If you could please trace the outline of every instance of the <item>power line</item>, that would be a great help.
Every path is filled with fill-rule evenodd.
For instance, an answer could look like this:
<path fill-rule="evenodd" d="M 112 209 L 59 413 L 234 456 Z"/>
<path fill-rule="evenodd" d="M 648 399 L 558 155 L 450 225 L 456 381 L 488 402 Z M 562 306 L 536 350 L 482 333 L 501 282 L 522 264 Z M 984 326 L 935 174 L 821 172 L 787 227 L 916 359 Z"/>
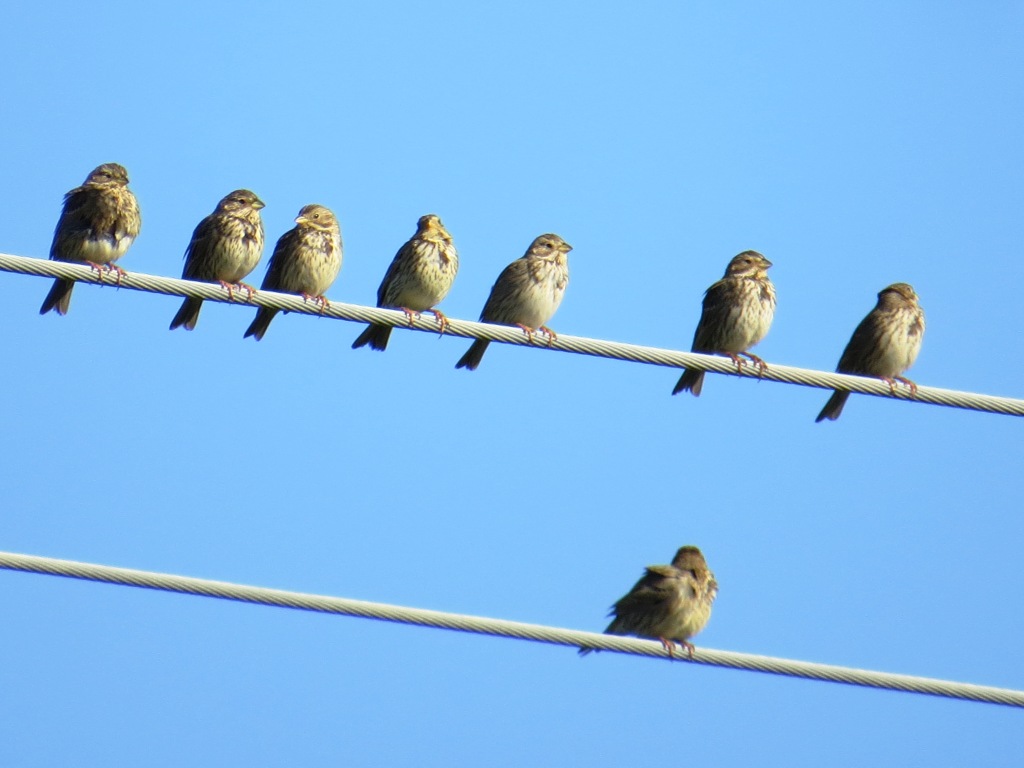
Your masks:
<path fill-rule="evenodd" d="M 826 389 L 843 389 L 859 393 L 908 401 L 910 397 L 906 387 L 898 387 L 895 395 L 887 384 L 878 379 L 772 364 L 762 373 L 754 366 L 744 366 L 741 372 L 728 358 L 560 334 L 553 341 L 538 333 L 529 339 L 519 328 L 452 319 L 446 334 L 470 338 L 482 338 L 505 343 L 677 368 L 689 367 L 713 372 Z M 121 277 L 120 287 L 147 292 L 193 297 L 251 307 L 260 306 L 363 323 L 372 323 L 438 333 L 438 322 L 428 313 L 411 322 L 402 311 L 334 302 L 324 309 L 295 295 L 263 291 L 256 292 L 250 301 L 228 301 L 227 292 L 218 285 L 130 272 Z M 1024 400 L 929 387 L 920 385 L 912 401 L 1007 415 L 1024 416 Z M 0 254 L 0 270 L 45 277 L 64 277 L 87 283 L 111 285 L 116 278 L 80 264 Z M 247 294 L 235 291 L 236 298 Z"/>
<path fill-rule="evenodd" d="M 581 646 L 635 655 L 671 658 L 659 642 L 554 627 L 260 587 L 6 552 L 0 552 L 0 568 L 58 576 L 309 611 L 347 615 L 429 627 L 528 640 L 577 648 Z M 725 651 L 697 648 L 691 661 L 695 663 L 826 681 L 1019 707 L 1024 707 L 1024 691 L 1000 688 Z"/>

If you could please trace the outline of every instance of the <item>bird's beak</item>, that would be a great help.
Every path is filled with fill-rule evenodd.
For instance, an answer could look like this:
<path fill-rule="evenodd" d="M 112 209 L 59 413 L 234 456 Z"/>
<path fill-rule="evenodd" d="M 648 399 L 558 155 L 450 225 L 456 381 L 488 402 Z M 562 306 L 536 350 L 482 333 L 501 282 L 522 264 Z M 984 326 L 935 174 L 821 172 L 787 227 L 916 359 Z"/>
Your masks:
<path fill-rule="evenodd" d="M 266 206 L 262 201 L 257 199 L 253 201 L 252 206 L 257 211 L 262 209 Z"/>
<path fill-rule="evenodd" d="M 302 215 L 298 215 L 294 220 L 296 224 L 304 224 L 309 223 L 309 219 Z"/>
<path fill-rule="evenodd" d="M 564 240 L 559 249 L 562 253 L 567 253 L 573 250 L 572 246 L 566 242 Z"/>
<path fill-rule="evenodd" d="M 771 261 L 766 258 L 763 259 L 765 269 L 771 268 L 774 265 Z"/>

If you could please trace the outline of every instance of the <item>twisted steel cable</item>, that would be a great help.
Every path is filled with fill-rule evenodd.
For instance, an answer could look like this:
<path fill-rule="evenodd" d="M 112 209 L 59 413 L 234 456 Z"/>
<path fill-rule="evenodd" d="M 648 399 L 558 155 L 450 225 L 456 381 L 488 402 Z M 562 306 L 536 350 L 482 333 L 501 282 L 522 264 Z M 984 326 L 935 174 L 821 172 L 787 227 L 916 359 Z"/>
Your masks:
<path fill-rule="evenodd" d="M 470 338 L 480 338 L 511 344 L 677 368 L 693 368 L 720 373 L 826 389 L 843 389 L 863 394 L 1007 415 L 1024 416 L 1024 399 L 995 396 L 918 385 L 916 396 L 912 398 L 906 386 L 891 390 L 888 384 L 878 379 L 772 364 L 763 372 L 752 366 L 745 366 L 740 370 L 727 358 L 716 356 L 559 334 L 554 340 L 539 333 L 529 336 L 517 328 L 448 318 L 445 334 Z M 299 314 L 315 315 L 362 323 L 370 323 L 437 333 L 440 329 L 437 320 L 428 312 L 412 320 L 402 311 L 335 302 L 324 308 L 295 295 L 260 290 L 250 298 L 245 291 L 235 291 L 233 298 L 219 285 L 131 272 L 121 276 L 118 283 L 114 276 L 79 264 L 0 254 L 0 270 L 44 277 L 64 277 L 79 281 L 155 293 L 197 298 L 252 307 L 269 307 Z"/>
<path fill-rule="evenodd" d="M 659 642 L 490 618 L 282 590 L 7 552 L 0 552 L 0 568 L 231 600 L 294 609 L 361 617 L 422 626 L 527 640 L 576 648 L 583 647 L 636 655 L 673 659 Z M 916 693 L 1024 708 L 1024 691 L 1001 688 L 726 651 L 696 648 L 690 661 L 694 663 L 877 688 Z"/>

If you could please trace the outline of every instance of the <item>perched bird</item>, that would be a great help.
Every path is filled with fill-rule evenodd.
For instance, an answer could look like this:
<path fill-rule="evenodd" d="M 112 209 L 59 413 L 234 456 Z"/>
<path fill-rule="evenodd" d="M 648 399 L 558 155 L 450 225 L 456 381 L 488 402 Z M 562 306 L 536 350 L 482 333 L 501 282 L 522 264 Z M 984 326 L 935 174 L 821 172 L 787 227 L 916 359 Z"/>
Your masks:
<path fill-rule="evenodd" d="M 118 272 L 118 278 L 124 272 L 113 264 L 123 256 L 139 233 L 141 225 L 140 210 L 135 196 L 128 188 L 129 179 L 125 168 L 117 163 L 106 163 L 93 170 L 82 185 L 71 190 L 65 195 L 62 213 L 55 230 L 49 259 L 72 262 L 85 262 L 98 271 L 104 268 Z M 68 313 L 74 280 L 57 278 L 41 306 L 40 315 L 55 309 L 61 315 Z"/>
<path fill-rule="evenodd" d="M 252 287 L 241 282 L 256 266 L 262 254 L 264 243 L 264 227 L 259 211 L 266 206 L 252 191 L 241 189 L 232 192 L 221 200 L 213 213 L 203 219 L 195 229 L 186 251 L 182 278 L 187 279 L 218 283 L 227 290 L 230 300 L 235 289 L 248 291 L 250 298 L 254 291 Z M 171 330 L 183 325 L 188 331 L 195 328 L 203 302 L 201 298 L 186 297 L 170 325 Z"/>
<path fill-rule="evenodd" d="M 501 273 L 491 290 L 480 317 L 481 322 L 518 326 L 532 339 L 533 330 L 539 329 L 553 339 L 556 334 L 545 326 L 557 309 L 563 297 L 569 278 L 567 255 L 573 248 L 560 237 L 553 234 L 544 234 L 535 239 L 524 256 L 509 264 Z M 455 367 L 476 370 L 490 342 L 477 338 Z"/>
<path fill-rule="evenodd" d="M 343 248 L 339 224 L 331 210 L 323 206 L 314 204 L 302 207 L 295 220 L 296 226 L 281 236 L 276 245 L 261 289 L 298 294 L 305 300 L 315 301 L 323 307 L 329 306 L 329 302 L 323 294 L 335 280 L 341 268 Z M 278 310 L 261 307 L 243 337 L 255 336 L 256 340 L 261 340 Z"/>
<path fill-rule="evenodd" d="M 888 383 L 891 390 L 895 394 L 895 380 L 910 386 L 912 396 L 917 394 L 916 384 L 900 375 L 914 364 L 921 347 L 925 326 L 924 312 L 919 303 L 917 294 L 908 283 L 895 283 L 879 291 L 877 304 L 859 324 L 844 351 L 837 366 L 837 372 L 848 374 L 879 377 Z M 849 391 L 835 390 L 815 421 L 834 420 L 839 417 L 849 396 Z"/>
<path fill-rule="evenodd" d="M 402 309 L 412 319 L 418 312 L 431 311 L 444 331 L 447 321 L 443 314 L 433 307 L 443 300 L 451 288 L 459 266 L 458 255 L 451 237 L 438 216 L 430 213 L 419 218 L 415 235 L 400 248 L 390 265 L 378 289 L 377 306 Z M 392 330 L 391 326 L 370 324 L 351 345 L 358 348 L 368 344 L 375 350 L 385 351 Z"/>
<path fill-rule="evenodd" d="M 749 357 L 762 371 L 767 367 L 762 359 L 746 352 L 767 335 L 772 322 L 776 305 L 776 291 L 766 272 L 773 264 L 758 252 L 750 250 L 736 255 L 730 262 L 723 278 L 708 288 L 703 299 L 702 312 L 690 351 L 726 355 L 741 369 L 743 362 L 738 355 Z M 698 397 L 701 393 L 705 372 L 701 370 L 686 369 L 672 391 L 673 395 L 685 390 Z"/>
<path fill-rule="evenodd" d="M 673 642 L 677 642 L 687 649 L 692 659 L 694 647 L 688 639 L 701 631 L 709 619 L 718 588 L 714 575 L 709 569 L 701 551 L 696 546 L 683 546 L 677 552 L 671 565 L 648 566 L 644 575 L 625 596 L 615 603 L 609 615 L 615 617 L 605 630 L 605 634 L 630 635 L 659 640 L 671 656 L 673 652 Z M 580 648 L 580 656 L 595 649 Z"/>

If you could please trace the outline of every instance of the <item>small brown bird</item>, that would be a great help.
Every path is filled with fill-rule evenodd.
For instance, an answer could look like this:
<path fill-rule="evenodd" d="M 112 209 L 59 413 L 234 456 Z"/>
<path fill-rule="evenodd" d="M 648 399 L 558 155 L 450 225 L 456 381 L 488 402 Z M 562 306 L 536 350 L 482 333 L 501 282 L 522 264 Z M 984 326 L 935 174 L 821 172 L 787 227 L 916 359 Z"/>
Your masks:
<path fill-rule="evenodd" d="M 313 300 L 325 308 L 330 303 L 323 294 L 336 279 L 342 264 L 343 248 L 339 224 L 331 210 L 316 204 L 303 207 L 295 220 L 296 226 L 281 236 L 276 245 L 261 289 L 298 294 L 305 300 Z M 261 307 L 243 337 L 255 336 L 256 340 L 261 340 L 278 310 Z"/>
<path fill-rule="evenodd" d="M 480 317 L 481 322 L 518 326 L 532 339 L 533 332 L 538 329 L 554 340 L 556 334 L 544 325 L 554 314 L 562 300 L 569 278 L 567 255 L 573 248 L 556 234 L 544 234 L 535 239 L 524 256 L 508 265 L 499 276 L 491 291 Z M 455 367 L 476 370 L 490 342 L 477 338 Z"/>
<path fill-rule="evenodd" d="M 916 293 L 908 283 L 895 283 L 879 291 L 877 304 L 859 324 L 844 351 L 837 366 L 837 372 L 855 375 L 878 377 L 887 382 L 895 394 L 895 382 L 899 381 L 909 386 L 912 396 L 916 395 L 917 384 L 899 375 L 912 366 L 919 354 L 925 329 L 925 318 Z M 816 419 L 818 423 L 825 419 L 834 420 L 839 417 L 849 396 L 849 391 L 835 390 Z"/>
<path fill-rule="evenodd" d="M 705 293 L 701 317 L 696 330 L 691 351 L 702 353 L 721 354 L 731 358 L 739 370 L 743 363 L 739 355 L 747 357 L 763 370 L 767 367 L 763 360 L 747 352 L 767 335 L 772 322 L 776 305 L 776 291 L 766 272 L 773 264 L 758 252 L 750 250 L 740 253 L 731 260 L 723 278 L 709 287 Z M 672 391 L 673 395 L 686 390 L 698 397 L 701 393 L 705 372 L 701 370 L 686 369 Z"/>
<path fill-rule="evenodd" d="M 694 546 L 683 546 L 677 552 L 671 565 L 648 566 L 644 575 L 625 596 L 615 603 L 610 614 L 614 619 L 605 630 L 605 634 L 628 635 L 659 640 L 671 656 L 675 641 L 687 649 L 692 659 L 694 647 L 688 640 L 703 629 L 710 617 L 713 603 L 717 595 L 718 585 L 700 550 Z M 594 649 L 581 648 L 579 654 L 584 655 Z"/>
<path fill-rule="evenodd" d="M 255 292 L 252 287 L 241 282 L 256 266 L 262 254 L 264 243 L 264 227 L 259 211 L 266 206 L 251 190 L 239 189 L 222 198 L 213 213 L 203 219 L 195 229 L 186 251 L 182 278 L 207 282 L 218 282 L 227 291 L 230 300 L 234 290 L 247 290 L 250 296 Z M 188 330 L 193 330 L 197 323 L 203 300 L 199 298 L 186 297 L 170 325 L 171 330 L 183 325 Z"/>
<path fill-rule="evenodd" d="M 104 268 L 118 272 L 118 280 L 124 272 L 114 264 L 129 248 L 139 233 L 141 225 L 140 210 L 135 196 L 128 188 L 129 181 L 126 169 L 117 163 L 107 163 L 94 168 L 82 185 L 71 190 L 64 197 L 63 209 L 55 230 L 49 258 L 55 260 L 86 263 L 98 271 Z M 58 277 L 41 306 L 40 315 L 55 309 L 62 316 L 68 312 L 74 281 Z"/>
<path fill-rule="evenodd" d="M 420 217 L 415 235 L 400 248 L 390 265 L 378 289 L 377 306 L 402 309 L 411 319 L 422 311 L 432 311 L 444 332 L 447 322 L 443 314 L 433 308 L 445 298 L 452 286 L 459 266 L 458 255 L 451 237 L 438 216 L 430 214 Z M 370 324 L 351 345 L 354 349 L 369 344 L 371 348 L 382 351 L 386 349 L 392 329 L 391 326 Z"/>

